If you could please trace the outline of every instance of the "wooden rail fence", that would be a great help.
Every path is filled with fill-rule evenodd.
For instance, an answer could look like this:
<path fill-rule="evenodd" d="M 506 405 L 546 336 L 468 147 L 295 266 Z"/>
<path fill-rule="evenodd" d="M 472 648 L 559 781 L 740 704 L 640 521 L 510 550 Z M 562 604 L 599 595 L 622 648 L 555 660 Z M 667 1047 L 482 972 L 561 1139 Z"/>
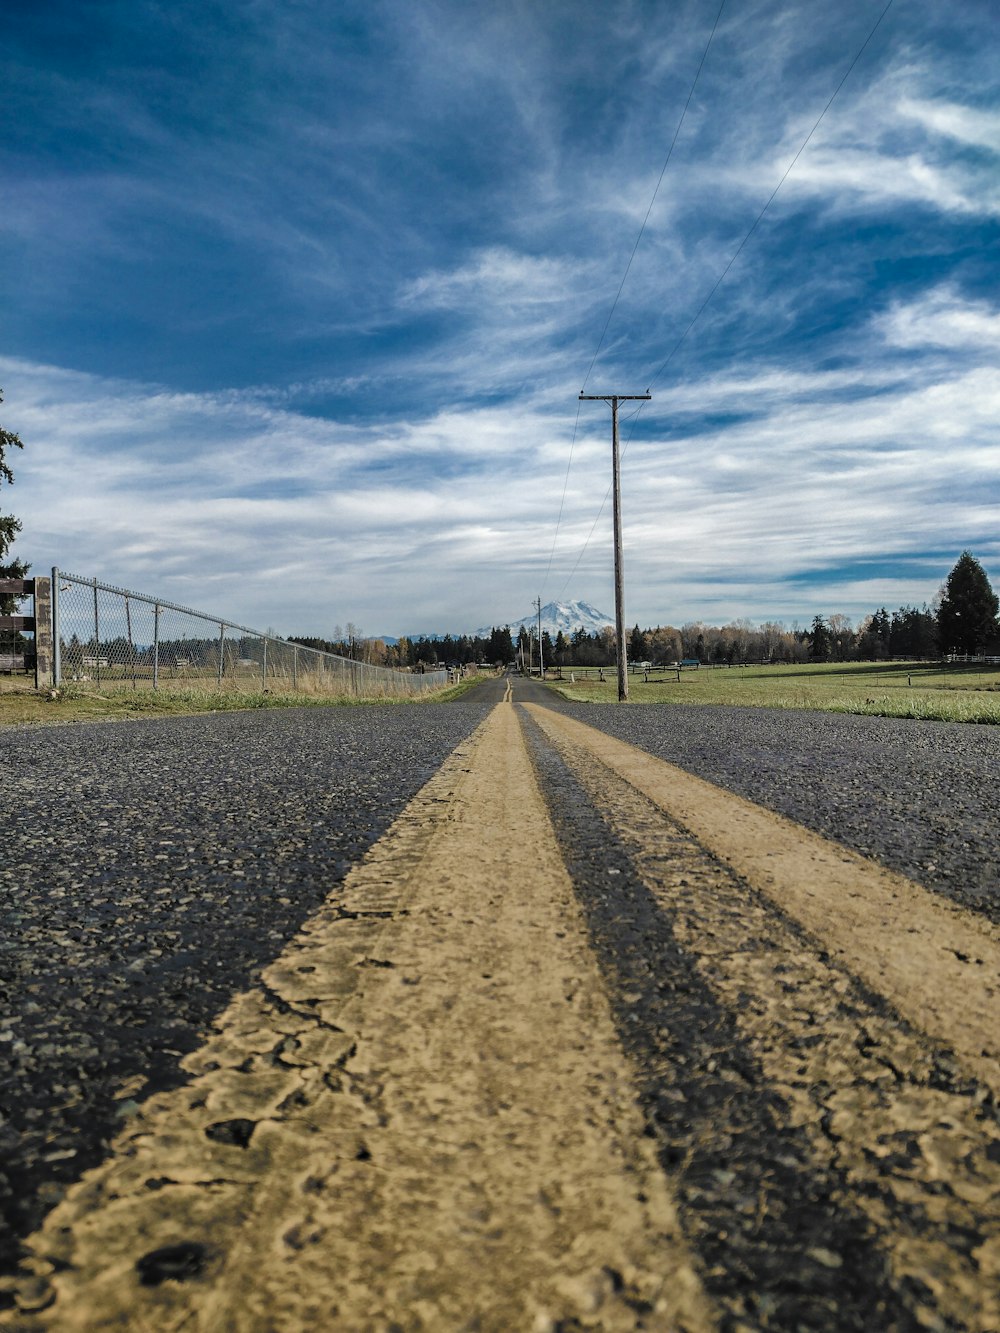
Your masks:
<path fill-rule="evenodd" d="M 32 597 L 33 601 L 32 615 L 0 614 L 0 671 L 13 672 L 34 672 L 36 689 L 51 686 L 53 682 L 51 580 L 45 576 L 33 579 L 0 579 L 0 599 Z M 19 642 L 26 633 L 33 636 L 33 643 L 23 645 Z M 9 634 L 11 645 L 9 650 L 2 645 Z"/>

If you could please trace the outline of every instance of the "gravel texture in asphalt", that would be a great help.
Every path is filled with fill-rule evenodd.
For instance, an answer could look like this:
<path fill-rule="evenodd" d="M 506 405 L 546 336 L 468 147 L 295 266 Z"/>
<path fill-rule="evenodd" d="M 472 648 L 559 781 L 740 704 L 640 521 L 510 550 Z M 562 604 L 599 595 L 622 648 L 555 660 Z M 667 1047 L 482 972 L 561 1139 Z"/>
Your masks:
<path fill-rule="evenodd" d="M 0 812 L 4 829 L 0 904 L 0 1270 L 14 1266 L 18 1238 L 34 1228 L 72 1180 L 103 1157 L 109 1141 L 149 1094 L 184 1082 L 178 1058 L 197 1047 L 233 993 L 249 986 L 445 758 L 503 695 L 503 682 L 491 682 L 452 704 L 233 714 L 153 721 L 0 731 Z M 516 699 L 545 703 L 842 842 L 997 922 L 1000 918 L 997 866 L 1000 840 L 1000 729 L 743 708 L 567 704 L 536 683 L 517 681 Z M 593 932 L 617 994 L 642 994 L 647 1020 L 635 1032 L 634 1056 L 654 1069 L 702 1050 L 746 1088 L 725 1106 L 713 1075 L 693 1084 L 682 1116 L 733 1114 L 731 1132 L 752 1175 L 755 1128 L 770 1112 L 757 1094 L 756 1070 L 729 1041 L 726 1017 L 659 938 L 662 920 L 637 885 L 612 921 L 599 893 L 586 902 Z M 625 887 L 629 864 L 591 820 L 571 829 L 573 793 L 558 763 L 548 772 L 564 822 L 564 845 L 585 897 L 591 869 L 602 859 Z M 822 1202 L 830 1182 L 804 1166 L 793 1134 L 788 1138 L 792 1231 L 799 1200 L 810 1199 L 819 1227 L 852 1252 L 865 1232 L 858 1218 Z M 859 1278 L 858 1303 L 888 1301 L 881 1272 L 869 1266 Z M 671 1134 L 668 1107 L 650 1084 L 650 1118 Z M 711 1193 L 692 1178 L 692 1199 L 704 1197 L 706 1236 L 713 1226 Z M 685 1035 L 669 1049 L 653 1046 L 674 1024 Z M 806 1326 L 820 1315 L 781 1295 Z M 669 1000 L 671 1023 L 656 1021 Z M 672 957 L 666 991 L 662 958 Z"/>
<path fill-rule="evenodd" d="M 802 711 L 721 706 L 570 704 L 537 684 L 517 683 L 520 701 L 545 703 L 827 836 L 1000 923 L 1000 728 Z"/>
<path fill-rule="evenodd" d="M 150 1093 L 183 1082 L 177 1058 L 196 1047 L 233 993 L 247 987 L 502 694 L 503 682 L 487 682 L 452 703 L 224 714 L 162 720 L 0 731 L 0 818 L 5 833 L 0 881 L 0 1040 L 0 1272 L 16 1260 L 17 1238 L 31 1230 L 81 1171 L 100 1160 L 112 1135 Z"/>

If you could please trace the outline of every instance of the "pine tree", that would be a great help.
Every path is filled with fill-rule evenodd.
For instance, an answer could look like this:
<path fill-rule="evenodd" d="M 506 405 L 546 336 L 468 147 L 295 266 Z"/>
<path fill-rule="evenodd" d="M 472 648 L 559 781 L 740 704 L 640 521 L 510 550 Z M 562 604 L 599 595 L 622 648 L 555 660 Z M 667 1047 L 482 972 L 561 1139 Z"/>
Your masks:
<path fill-rule="evenodd" d="M 5 558 L 21 527 L 20 521 L 14 516 L 0 513 L 0 578 L 24 578 L 30 568 L 25 562 L 16 559 L 5 562 Z M 23 445 L 18 435 L 0 427 L 0 486 L 4 483 L 12 484 L 14 480 L 13 473 L 5 458 L 6 450 L 14 448 L 22 449 Z M 12 614 L 16 607 L 16 598 L 0 598 L 0 614 Z M 0 403 L 4 400 L 0 389 Z"/>
<path fill-rule="evenodd" d="M 982 651 L 998 633 L 997 616 L 1000 603 L 982 566 L 968 551 L 964 551 L 949 575 L 944 586 L 937 616 L 937 626 L 939 646 L 942 652 L 975 656 Z"/>
<path fill-rule="evenodd" d="M 829 629 L 821 615 L 816 615 L 809 633 L 810 645 L 810 657 L 814 660 L 826 661 L 830 656 L 831 648 L 831 642 Z"/>

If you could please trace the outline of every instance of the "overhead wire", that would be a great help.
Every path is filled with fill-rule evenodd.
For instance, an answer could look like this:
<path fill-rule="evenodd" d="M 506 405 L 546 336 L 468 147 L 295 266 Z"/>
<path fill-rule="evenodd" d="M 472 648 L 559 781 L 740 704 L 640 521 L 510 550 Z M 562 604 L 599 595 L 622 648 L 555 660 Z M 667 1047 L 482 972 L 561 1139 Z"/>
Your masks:
<path fill-rule="evenodd" d="M 690 88 L 651 198 L 630 255 L 620 284 L 600 336 L 597 347 L 581 387 L 582 393 L 585 389 L 604 343 L 611 321 L 621 297 L 622 292 L 651 213 L 664 176 L 685 119 L 726 4 L 726 0 L 722 0 L 717 15 Z"/>
<path fill-rule="evenodd" d="M 666 156 L 618 289 L 602 330 L 594 355 L 581 386 L 581 394 L 586 387 L 601 350 L 655 202 L 713 41 L 727 0 L 722 0 L 668 149 Z M 580 418 L 580 405 L 579 401 L 552 547 L 542 585 L 543 592 L 550 574 L 562 519 Z"/>
<path fill-rule="evenodd" d="M 545 590 L 551 570 L 568 488 L 568 484 L 579 424 L 582 403 L 578 398 L 578 404 L 562 493 L 552 545 L 539 597 Z"/>
<path fill-rule="evenodd" d="M 692 330 L 755 232 L 772 203 L 870 43 L 895 0 L 888 0 L 838 84 L 773 190 L 713 286 L 649 382 L 647 393 L 660 377 Z M 562 591 L 566 590 L 581 562 L 606 506 L 611 493 L 609 486 L 591 529 Z M 622 446 L 622 458 L 627 451 L 637 421 L 645 405 L 642 401 L 632 416 L 632 427 Z"/>
<path fill-rule="evenodd" d="M 648 392 L 661 375 L 677 351 L 697 322 L 748 243 L 786 180 L 793 169 L 866 49 L 894 1 L 888 0 L 874 25 L 818 117 L 734 253 L 697 311 L 649 382 Z"/>

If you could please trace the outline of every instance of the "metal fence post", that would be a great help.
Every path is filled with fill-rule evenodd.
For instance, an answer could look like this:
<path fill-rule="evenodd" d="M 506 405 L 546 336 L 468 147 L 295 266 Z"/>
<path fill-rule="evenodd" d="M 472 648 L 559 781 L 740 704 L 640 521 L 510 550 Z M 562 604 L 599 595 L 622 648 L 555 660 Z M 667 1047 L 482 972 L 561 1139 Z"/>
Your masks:
<path fill-rule="evenodd" d="M 57 567 L 52 567 L 51 597 L 52 633 L 53 647 L 53 684 L 57 689 L 61 684 L 61 655 L 59 605 L 59 572 Z"/>
<path fill-rule="evenodd" d="M 154 633 L 153 656 L 153 675 L 152 686 L 154 690 L 158 688 L 159 668 L 159 635 L 160 613 L 160 605 L 158 602 L 154 604 Z"/>
<path fill-rule="evenodd" d="M 262 691 L 266 691 L 267 661 L 267 639 L 265 636 L 262 640 Z"/>
<path fill-rule="evenodd" d="M 221 690 L 224 668 L 225 642 L 225 623 L 220 621 L 220 633 L 218 655 L 218 673 L 217 684 Z"/>
<path fill-rule="evenodd" d="M 94 615 L 94 631 L 96 675 L 97 683 L 101 684 L 101 670 L 99 621 L 98 600 L 98 582 L 95 576 L 93 583 Z"/>
<path fill-rule="evenodd" d="M 298 652 L 298 645 L 293 645 L 292 668 L 293 690 L 297 690 L 298 686 L 298 674 L 297 670 Z"/>
<path fill-rule="evenodd" d="M 130 600 L 127 595 L 124 599 L 125 605 L 128 644 L 131 667 L 133 688 L 135 689 L 137 684 L 136 675 L 136 656 L 133 643 L 131 622 L 130 605 Z"/>

